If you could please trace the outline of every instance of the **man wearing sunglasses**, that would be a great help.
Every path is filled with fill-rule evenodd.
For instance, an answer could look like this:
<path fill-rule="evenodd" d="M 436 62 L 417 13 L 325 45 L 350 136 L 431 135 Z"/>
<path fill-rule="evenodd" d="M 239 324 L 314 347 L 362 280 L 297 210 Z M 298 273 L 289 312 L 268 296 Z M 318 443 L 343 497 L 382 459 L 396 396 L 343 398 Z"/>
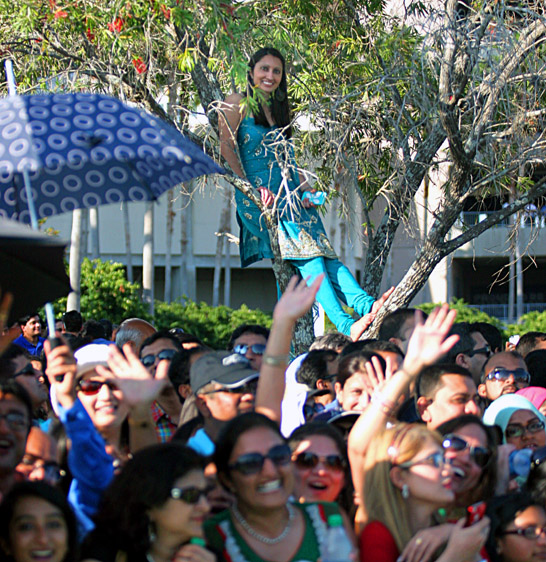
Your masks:
<path fill-rule="evenodd" d="M 254 409 L 254 402 L 259 374 L 250 364 L 246 358 L 239 354 L 220 351 L 208 353 L 201 357 L 190 367 L 190 382 L 192 390 L 196 396 L 196 405 L 204 420 L 204 427 L 188 440 L 187 445 L 203 455 L 208 456 L 214 452 L 214 442 L 223 425 L 240 414 Z"/>
<path fill-rule="evenodd" d="M 235 329 L 231 336 L 228 346 L 228 350 L 237 353 L 246 357 L 250 363 L 251 367 L 257 371 L 261 368 L 263 356 L 269 335 L 269 330 L 263 326 L 257 325 L 252 325 L 244 324 Z"/>
<path fill-rule="evenodd" d="M 47 408 L 48 392 L 47 388 L 40 380 L 42 373 L 34 368 L 32 364 L 32 359 L 36 359 L 24 349 L 12 343 L 7 349 L 0 359 L 0 379 L 5 380 L 12 378 L 25 389 L 30 397 L 33 410 L 33 419 L 45 419 L 47 416 Z"/>
<path fill-rule="evenodd" d="M 530 385 L 530 375 L 523 357 L 519 353 L 512 351 L 507 351 L 495 354 L 485 363 L 483 372 L 482 381 L 478 388 L 479 395 L 489 403 L 501 396 L 501 395 L 514 393 L 517 391 Z"/>
<path fill-rule="evenodd" d="M 152 413 L 157 437 L 162 442 L 169 442 L 177 428 L 182 408 L 182 403 L 172 383 L 169 381 L 158 398 L 152 405 Z M 170 363 L 174 355 L 183 349 L 176 336 L 166 331 L 158 331 L 143 341 L 140 351 L 140 359 L 153 377 L 160 361 L 166 361 Z"/>
<path fill-rule="evenodd" d="M 470 324 L 466 322 L 454 324 L 449 335 L 459 335 L 459 340 L 446 356 L 445 363 L 455 363 L 468 370 L 471 374 L 476 385 L 480 383 L 483 366 L 491 354 L 491 350 L 487 341 L 479 331 L 473 330 Z"/>

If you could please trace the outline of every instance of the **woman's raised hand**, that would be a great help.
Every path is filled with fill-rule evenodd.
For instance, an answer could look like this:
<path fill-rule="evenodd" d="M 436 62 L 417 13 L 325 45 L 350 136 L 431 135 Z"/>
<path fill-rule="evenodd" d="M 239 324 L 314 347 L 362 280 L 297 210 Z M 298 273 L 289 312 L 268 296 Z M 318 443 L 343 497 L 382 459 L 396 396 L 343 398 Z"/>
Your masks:
<path fill-rule="evenodd" d="M 214 562 L 218 559 L 213 553 L 204 547 L 196 544 L 186 544 L 177 551 L 173 558 L 173 562 Z"/>
<path fill-rule="evenodd" d="M 411 376 L 416 376 L 423 368 L 436 362 L 456 344 L 459 338 L 457 335 L 447 336 L 454 322 L 457 312 L 449 309 L 449 305 L 445 304 L 434 310 L 424 323 L 420 311 L 415 312 L 415 328 L 409 340 L 407 350 L 402 369 L 406 373 Z"/>
<path fill-rule="evenodd" d="M 466 528 L 464 518 L 460 520 L 454 525 L 446 549 L 442 555 L 438 558 L 438 562 L 472 562 L 475 560 L 481 560 L 480 551 L 485 544 L 489 533 L 490 524 L 490 520 L 486 515 L 483 519 Z"/>
<path fill-rule="evenodd" d="M 156 370 L 155 377 L 151 375 L 134 352 L 129 344 L 125 344 L 123 348 L 124 356 L 115 345 L 109 346 L 108 369 L 98 365 L 96 369 L 99 374 L 107 376 L 111 373 L 115 376 L 119 387 L 123 394 L 124 400 L 131 409 L 140 406 L 147 407 L 155 400 L 168 382 L 167 374 L 169 365 L 167 361 L 160 361 Z"/>

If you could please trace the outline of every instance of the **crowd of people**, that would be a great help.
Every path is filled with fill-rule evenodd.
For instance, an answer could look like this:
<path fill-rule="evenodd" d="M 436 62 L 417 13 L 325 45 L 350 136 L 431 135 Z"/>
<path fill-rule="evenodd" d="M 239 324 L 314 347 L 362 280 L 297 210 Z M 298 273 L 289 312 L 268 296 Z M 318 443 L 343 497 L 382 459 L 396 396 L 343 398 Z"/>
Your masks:
<path fill-rule="evenodd" d="M 274 309 L 272 329 L 246 324 L 235 329 L 225 351 L 212 349 L 180 327 L 160 332 L 142 319 L 129 319 L 119 325 L 83 319 L 77 311 L 65 312 L 59 326 L 60 345 L 52 346 L 36 313 L 19 321 L 24 347 L 6 333 L 1 339 L 0 378 L 0 545 L 3 559 L 19 562 L 33 560 L 142 561 L 327 561 L 324 548 L 331 522 L 340 516 L 353 561 L 478 561 L 529 562 L 546 558 L 546 360 L 546 333 L 523 333 L 515 347 L 506 347 L 498 330 L 488 323 L 455 323 L 456 315 L 446 304 L 427 316 L 413 309 L 400 309 L 385 315 L 377 339 L 354 341 L 338 331 L 316 338 L 308 352 L 290 361 L 291 339 L 296 320 L 310 309 L 323 279 L 321 275 L 310 285 L 294 278 Z"/>
<path fill-rule="evenodd" d="M 270 48 L 258 50 L 249 63 L 249 91 L 255 104 L 242 104 L 244 97 L 236 93 L 226 99 L 220 121 L 222 152 L 231 169 L 255 187 L 258 199 L 236 194 L 242 265 L 273 256 L 269 235 L 256 201 L 276 209 L 281 255 L 298 269 L 302 278 L 293 277 L 275 306 L 271 330 L 257 325 L 241 325 L 233 333 L 225 350 L 213 350 L 180 326 L 164 332 L 142 319 L 131 318 L 114 327 L 107 319 L 83 319 L 78 311 L 65 312 L 54 334 L 44 334 L 39 314 L 31 313 L 19 320 L 16 340 L 9 329 L 0 338 L 0 559 L 18 562 L 145 562 L 290 562 L 359 560 L 365 562 L 528 562 L 546 559 L 546 333 L 523 333 L 516 345 L 506 346 L 498 329 L 488 323 L 455 323 L 456 315 L 446 304 L 428 315 L 409 308 L 391 311 L 382 319 L 377 339 L 360 339 L 392 291 L 375 300 L 363 291 L 332 250 L 315 207 L 322 203 L 295 164 L 291 136 L 284 57 Z M 317 338 L 303 356 L 290 357 L 295 322 L 309 311 L 316 298 L 339 330 Z M 11 298 L 5 297 L 0 305 L 0 320 L 7 318 Z M 341 305 L 350 304 L 360 318 L 355 320 Z"/>

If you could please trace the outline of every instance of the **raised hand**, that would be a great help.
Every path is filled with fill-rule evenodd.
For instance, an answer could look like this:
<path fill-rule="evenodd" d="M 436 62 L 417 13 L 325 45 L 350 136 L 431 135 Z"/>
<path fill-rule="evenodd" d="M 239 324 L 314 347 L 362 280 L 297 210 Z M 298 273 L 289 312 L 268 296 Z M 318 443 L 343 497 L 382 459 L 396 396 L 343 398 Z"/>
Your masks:
<path fill-rule="evenodd" d="M 136 407 L 149 406 L 158 396 L 168 382 L 167 374 L 169 365 L 167 361 L 161 361 L 156 370 L 155 379 L 147 370 L 132 349 L 130 344 L 125 344 L 123 348 L 124 356 L 115 345 L 109 346 L 108 369 L 102 366 L 96 366 L 97 373 L 104 376 L 114 375 L 118 385 L 123 394 L 124 400 L 131 409 Z"/>
<path fill-rule="evenodd" d="M 455 335 L 447 337 L 456 317 L 457 312 L 454 310 L 450 310 L 448 305 L 444 304 L 432 312 L 423 324 L 421 311 L 416 311 L 415 315 L 416 323 L 415 328 L 408 343 L 407 351 L 402 368 L 404 372 L 412 376 L 417 375 L 420 370 L 426 366 L 434 364 L 437 361 L 444 355 L 457 343 L 459 336 Z"/>
<path fill-rule="evenodd" d="M 77 369 L 76 362 L 72 351 L 62 336 L 57 331 L 56 337 L 61 339 L 62 345 L 52 349 L 49 340 L 44 341 L 44 349 L 47 360 L 46 374 L 48 377 L 51 387 L 55 389 L 55 394 L 60 404 L 67 409 L 71 408 L 76 400 L 75 380 Z"/>
<path fill-rule="evenodd" d="M 324 278 L 324 274 L 319 274 L 310 286 L 306 285 L 309 278 L 301 280 L 296 276 L 292 277 L 280 299 L 277 303 L 273 312 L 273 320 L 290 319 L 295 321 L 309 311 L 315 300 L 316 295 Z"/>
<path fill-rule="evenodd" d="M 8 329 L 7 324 L 9 314 L 13 301 L 13 294 L 8 292 L 4 294 L 0 303 L 0 355 L 5 351 L 12 341 L 20 335 L 20 329 L 18 325 L 15 325 Z"/>
<path fill-rule="evenodd" d="M 258 188 L 262 202 L 265 207 L 269 207 L 273 204 L 274 200 L 274 196 L 272 192 L 268 189 L 263 187 L 259 188 Z"/>

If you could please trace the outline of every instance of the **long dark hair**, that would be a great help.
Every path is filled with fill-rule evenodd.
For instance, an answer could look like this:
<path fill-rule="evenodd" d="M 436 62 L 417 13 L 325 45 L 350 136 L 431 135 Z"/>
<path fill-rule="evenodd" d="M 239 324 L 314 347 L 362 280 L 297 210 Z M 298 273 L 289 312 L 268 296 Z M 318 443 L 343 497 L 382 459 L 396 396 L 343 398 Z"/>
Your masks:
<path fill-rule="evenodd" d="M 170 496 L 170 491 L 175 481 L 192 470 L 202 470 L 204 465 L 203 457 L 188 447 L 176 443 L 170 443 L 150 446 L 136 453 L 105 491 L 98 512 L 95 517 L 96 529 L 85 540 L 91 547 L 95 541 L 106 541 L 117 549 L 128 553 L 129 560 L 134 553 L 146 553 L 150 548 L 148 511 L 165 503 Z"/>
<path fill-rule="evenodd" d="M 278 88 L 271 97 L 271 112 L 276 126 L 283 130 L 284 136 L 288 139 L 292 137 L 291 119 L 288 98 L 286 72 L 286 65 L 284 57 L 277 49 L 270 47 L 265 47 L 260 49 L 251 56 L 248 65 L 250 70 L 247 75 L 248 82 L 247 89 L 247 95 L 254 98 L 254 85 L 251 73 L 254 69 L 257 63 L 265 56 L 270 55 L 280 60 L 282 64 L 282 77 Z M 266 127 L 270 126 L 263 110 L 262 104 L 258 102 L 258 111 L 254 116 L 255 123 Z"/>
<path fill-rule="evenodd" d="M 28 497 L 41 499 L 58 508 L 61 512 L 67 528 L 67 554 L 62 562 L 76 562 L 79 558 L 77 527 L 76 518 L 63 493 L 59 490 L 41 481 L 27 481 L 15 484 L 6 495 L 0 505 L 0 542 L 3 546 L 10 547 L 9 527 L 17 504 L 22 498 Z M 12 560 L 11 556 L 7 556 L 4 560 Z"/>
<path fill-rule="evenodd" d="M 318 421 L 313 421 L 300 426 L 294 430 L 288 439 L 288 443 L 293 454 L 300 444 L 309 437 L 317 435 L 331 439 L 334 443 L 341 457 L 345 462 L 344 477 L 345 481 L 345 485 L 337 499 L 337 503 L 343 507 L 350 515 L 355 510 L 353 494 L 354 490 L 347 453 L 347 448 L 341 431 L 336 427 L 327 423 Z"/>

